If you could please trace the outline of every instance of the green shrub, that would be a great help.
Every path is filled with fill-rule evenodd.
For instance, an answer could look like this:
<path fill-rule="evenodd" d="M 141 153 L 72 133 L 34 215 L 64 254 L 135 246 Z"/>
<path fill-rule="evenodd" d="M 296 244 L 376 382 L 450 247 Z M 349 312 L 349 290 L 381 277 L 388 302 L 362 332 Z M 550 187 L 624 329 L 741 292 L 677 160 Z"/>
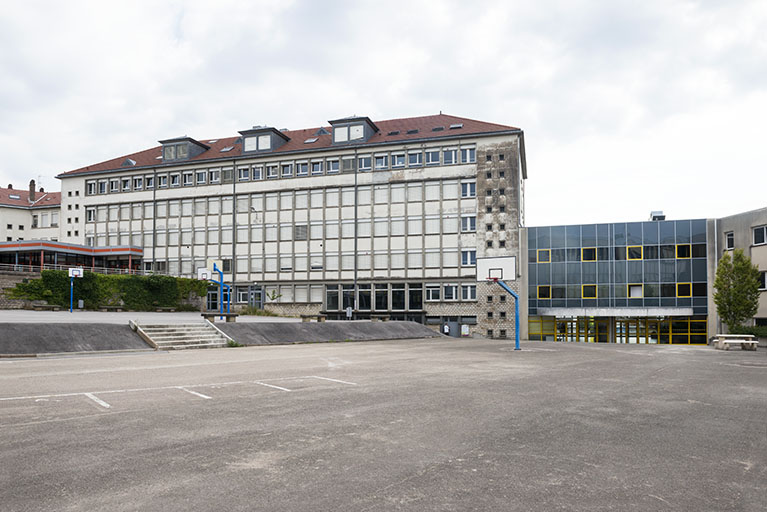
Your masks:
<path fill-rule="evenodd" d="M 731 330 L 731 334 L 750 334 L 756 336 L 760 338 L 767 338 L 767 326 L 739 326 Z"/>
<path fill-rule="evenodd" d="M 74 279 L 74 296 L 76 300 L 82 299 L 86 309 L 96 309 L 101 306 L 118 305 L 124 304 L 126 309 L 148 311 L 158 307 L 170 307 L 181 309 L 183 301 L 188 299 L 190 295 L 203 296 L 207 293 L 207 283 L 203 281 L 159 275 L 144 276 L 134 275 L 108 275 L 86 272 L 83 277 Z M 70 279 L 66 271 L 43 270 L 40 278 L 17 284 L 9 293 L 12 299 L 45 300 L 49 303 L 68 307 L 70 294 Z M 198 309 L 188 305 L 194 312 Z"/>

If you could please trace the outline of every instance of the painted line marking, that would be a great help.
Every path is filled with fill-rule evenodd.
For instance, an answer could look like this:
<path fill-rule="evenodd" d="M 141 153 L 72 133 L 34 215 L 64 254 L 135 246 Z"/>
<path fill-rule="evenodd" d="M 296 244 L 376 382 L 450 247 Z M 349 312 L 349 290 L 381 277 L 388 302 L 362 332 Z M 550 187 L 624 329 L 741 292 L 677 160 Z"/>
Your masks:
<path fill-rule="evenodd" d="M 309 375 L 311 376 L 283 377 L 278 377 L 254 381 L 234 381 L 200 384 L 193 384 L 178 386 L 168 386 L 103 390 L 88 392 L 79 392 L 52 394 L 34 395 L 7 397 L 0 397 L 0 402 L 6 401 L 31 400 L 84 396 L 83 395 L 107 408 L 112 406 L 95 396 L 96 395 L 152 391 L 156 391 L 172 389 L 181 389 L 197 396 L 208 399 L 213 398 L 194 391 L 188 388 L 200 388 L 204 387 L 213 388 L 220 386 L 247 384 L 256 384 L 286 392 L 290 392 L 294 390 L 268 383 L 266 381 L 274 381 L 295 380 L 316 379 L 349 385 L 357 386 L 359 384 L 338 379 Z"/>
<path fill-rule="evenodd" d="M 319 379 L 334 382 L 350 385 L 356 386 L 359 384 L 355 383 L 331 378 L 316 376 L 308 376 L 312 378 Z"/>
<path fill-rule="evenodd" d="M 178 386 L 177 389 L 179 389 L 191 394 L 199 397 L 205 399 L 212 399 L 212 397 L 203 394 L 195 391 L 193 391 L 182 386 Z"/>
<path fill-rule="evenodd" d="M 253 383 L 272 388 L 287 392 L 290 392 L 291 390 L 286 388 L 258 381 L 252 381 Z"/>
<path fill-rule="evenodd" d="M 91 393 L 84 393 L 82 394 L 95 402 L 99 405 L 105 408 L 111 408 L 111 405 L 97 397 Z"/>

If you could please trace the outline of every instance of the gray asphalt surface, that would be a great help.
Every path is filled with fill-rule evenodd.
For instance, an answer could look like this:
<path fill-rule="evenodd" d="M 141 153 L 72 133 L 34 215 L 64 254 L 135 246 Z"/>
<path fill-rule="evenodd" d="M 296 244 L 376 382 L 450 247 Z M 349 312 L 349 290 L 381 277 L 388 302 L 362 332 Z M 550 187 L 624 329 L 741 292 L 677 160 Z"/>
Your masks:
<path fill-rule="evenodd" d="M 202 318 L 199 312 L 110 312 L 88 311 L 62 311 L 0 310 L 0 323 L 111 323 L 127 325 L 129 320 L 137 320 L 143 324 L 163 324 L 200 323 Z M 254 316 L 241 315 L 237 318 L 237 322 L 301 322 L 300 318 Z"/>
<path fill-rule="evenodd" d="M 163 510 L 291 511 L 468 510 L 763 511 L 767 502 L 767 358 L 764 351 L 750 352 L 662 346 L 598 346 L 583 344 L 523 343 L 523 352 L 513 352 L 511 343 L 497 340 L 439 339 L 345 344 L 306 345 L 0 361 L 0 508 L 5 511 Z"/>

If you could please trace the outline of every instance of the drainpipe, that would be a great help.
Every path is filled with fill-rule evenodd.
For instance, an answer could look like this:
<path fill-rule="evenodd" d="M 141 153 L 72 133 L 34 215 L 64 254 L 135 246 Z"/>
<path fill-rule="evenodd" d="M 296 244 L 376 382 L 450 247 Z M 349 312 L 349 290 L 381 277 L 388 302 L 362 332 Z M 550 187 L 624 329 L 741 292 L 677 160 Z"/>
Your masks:
<path fill-rule="evenodd" d="M 232 177 L 232 220 L 233 222 L 232 227 L 233 231 L 232 242 L 232 260 L 231 264 L 232 278 L 232 286 L 235 282 L 236 266 L 236 254 L 237 232 L 237 226 L 236 219 L 237 221 L 236 184 L 238 179 L 236 162 L 233 158 Z M 230 302 L 232 298 L 231 294 L 234 288 L 230 289 Z"/>
<path fill-rule="evenodd" d="M 357 296 L 358 292 L 357 288 L 358 268 L 358 189 L 358 153 L 356 148 L 354 154 L 354 230 L 354 275 L 353 290 L 352 313 L 352 319 L 355 319 L 355 313 L 357 310 Z M 375 157 L 371 155 L 371 173 L 373 172 L 372 165 Z M 371 197 L 373 192 L 371 187 Z"/>
<path fill-rule="evenodd" d="M 153 203 L 152 226 L 152 253 L 153 271 L 156 270 L 156 262 L 157 264 L 156 255 L 156 192 L 158 184 L 157 181 L 156 169 L 152 169 L 153 182 L 153 186 L 152 190 L 153 194 Z"/>

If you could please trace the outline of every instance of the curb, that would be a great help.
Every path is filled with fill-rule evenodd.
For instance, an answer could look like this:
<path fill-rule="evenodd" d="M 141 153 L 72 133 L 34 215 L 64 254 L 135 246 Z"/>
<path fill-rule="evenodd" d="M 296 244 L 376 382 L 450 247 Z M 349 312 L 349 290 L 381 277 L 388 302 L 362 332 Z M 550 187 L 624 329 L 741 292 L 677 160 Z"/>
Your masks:
<path fill-rule="evenodd" d="M 110 354 L 131 353 L 152 352 L 156 352 L 158 351 L 152 348 L 148 348 L 146 349 L 134 349 L 112 350 L 103 350 L 68 352 L 41 353 L 35 354 L 0 354 L 0 359 L 5 358 L 37 358 L 58 357 L 72 355 Z"/>

